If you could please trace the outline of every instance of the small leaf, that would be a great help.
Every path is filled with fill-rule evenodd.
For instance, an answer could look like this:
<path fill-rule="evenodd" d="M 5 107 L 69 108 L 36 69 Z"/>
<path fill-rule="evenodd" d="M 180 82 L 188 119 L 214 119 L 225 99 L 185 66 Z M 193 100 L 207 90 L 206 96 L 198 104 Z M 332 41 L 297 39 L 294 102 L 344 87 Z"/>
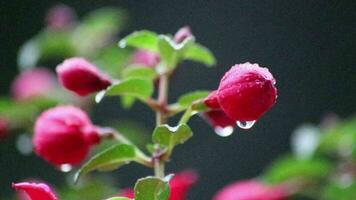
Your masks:
<path fill-rule="evenodd" d="M 123 108 L 128 109 L 132 107 L 135 102 L 135 97 L 131 96 L 121 96 L 121 104 Z"/>
<path fill-rule="evenodd" d="M 118 167 L 119 166 L 123 165 L 135 160 L 137 158 L 135 146 L 127 144 L 119 144 L 111 147 L 99 153 L 93 157 L 81 167 L 79 171 L 78 171 L 75 176 L 75 180 L 76 182 L 79 178 L 79 177 L 90 172 L 91 171 L 98 169 L 113 169 L 114 166 Z"/>
<path fill-rule="evenodd" d="M 144 100 L 151 96 L 153 92 L 154 88 L 152 81 L 145 79 L 133 78 L 129 78 L 131 79 L 128 79 L 118 83 L 111 86 L 107 89 L 106 96 L 110 96 L 123 95 L 133 96 Z"/>
<path fill-rule="evenodd" d="M 176 49 L 173 47 L 175 46 L 173 41 L 168 37 L 163 35 L 160 35 L 158 39 L 158 46 L 161 59 L 164 61 L 166 66 L 171 69 L 175 67 L 178 61 L 178 58 Z"/>
<path fill-rule="evenodd" d="M 202 99 L 208 96 L 209 95 L 209 91 L 195 91 L 182 95 L 178 100 L 178 102 L 181 107 L 185 107 L 185 108 L 189 106 L 195 101 Z"/>
<path fill-rule="evenodd" d="M 156 52 L 158 51 L 157 45 L 158 43 L 158 37 L 156 33 L 145 30 L 141 30 L 143 31 L 137 31 L 127 36 L 121 40 L 120 39 L 119 46 L 122 48 L 124 48 L 128 46 L 136 48 L 144 49 Z"/>
<path fill-rule="evenodd" d="M 144 66 L 129 66 L 123 70 L 122 75 L 125 78 L 139 78 L 152 80 L 156 78 L 158 75 L 156 71 L 152 68 Z"/>
<path fill-rule="evenodd" d="M 91 56 L 97 52 L 97 50 L 104 46 L 112 36 L 118 33 L 123 27 L 127 19 L 126 12 L 120 9 L 107 7 L 96 10 L 92 12 L 82 20 L 82 23 L 76 27 L 73 35 L 76 47 L 80 55 Z"/>
<path fill-rule="evenodd" d="M 171 152 L 174 147 L 179 144 L 182 144 L 192 137 L 193 134 L 189 126 L 185 124 L 182 124 L 176 127 L 171 127 L 167 125 L 163 125 L 159 126 L 154 130 L 153 135 L 153 141 L 163 146 L 168 148 L 168 152 Z"/>
<path fill-rule="evenodd" d="M 331 169 L 331 165 L 328 161 L 320 159 L 298 159 L 291 157 L 285 157 L 278 160 L 271 165 L 267 170 L 264 175 L 264 180 L 265 180 L 271 183 L 278 183 L 292 179 L 301 179 L 306 180 L 317 181 L 326 177 Z"/>
<path fill-rule="evenodd" d="M 170 192 L 169 188 L 168 183 L 158 178 L 152 177 L 147 177 L 145 178 L 139 179 L 135 185 L 135 200 L 167 200 L 169 196 Z"/>
<path fill-rule="evenodd" d="M 211 51 L 207 48 L 197 43 L 192 43 L 194 44 L 190 44 L 186 49 L 184 53 L 183 58 L 186 59 L 202 63 L 210 67 L 216 65 L 216 60 L 214 56 Z"/>

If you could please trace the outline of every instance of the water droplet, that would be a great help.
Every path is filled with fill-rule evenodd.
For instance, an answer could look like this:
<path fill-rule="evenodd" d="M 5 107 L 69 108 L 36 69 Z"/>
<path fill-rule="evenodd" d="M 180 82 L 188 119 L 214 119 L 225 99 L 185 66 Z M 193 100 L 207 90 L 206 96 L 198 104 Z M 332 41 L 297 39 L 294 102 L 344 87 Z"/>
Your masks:
<path fill-rule="evenodd" d="M 25 134 L 22 134 L 17 138 L 16 145 L 18 151 L 23 155 L 28 155 L 32 153 L 32 147 L 33 149 L 31 137 L 30 138 L 29 134 L 23 133 Z"/>
<path fill-rule="evenodd" d="M 252 128 L 256 121 L 254 120 L 252 121 L 237 121 L 237 126 L 243 129 L 248 129 Z"/>
<path fill-rule="evenodd" d="M 119 44 L 120 49 L 121 48 L 125 48 L 126 46 L 126 41 L 120 41 Z"/>
<path fill-rule="evenodd" d="M 72 169 L 72 165 L 68 164 L 62 164 L 61 166 L 60 164 L 59 170 L 63 172 L 70 172 Z"/>
<path fill-rule="evenodd" d="M 230 136 L 233 132 L 234 131 L 234 127 L 230 126 L 224 127 L 217 126 L 214 130 L 217 135 L 222 137 L 226 137 Z"/>

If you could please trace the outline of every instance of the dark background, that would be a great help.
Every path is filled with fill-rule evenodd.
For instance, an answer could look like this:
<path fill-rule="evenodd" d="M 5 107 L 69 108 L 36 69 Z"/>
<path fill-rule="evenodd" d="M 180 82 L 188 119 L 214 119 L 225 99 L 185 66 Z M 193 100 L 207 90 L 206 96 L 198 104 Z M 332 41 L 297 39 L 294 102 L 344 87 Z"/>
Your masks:
<path fill-rule="evenodd" d="M 255 62 L 270 69 L 276 78 L 279 95 L 276 106 L 263 117 L 252 129 L 247 131 L 239 129 L 229 138 L 221 138 L 215 135 L 210 127 L 201 119 L 195 118 L 190 122 L 196 136 L 183 147 L 178 148 L 168 166 L 168 171 L 187 168 L 196 168 L 200 174 L 200 182 L 191 192 L 189 199 L 210 199 L 217 189 L 234 180 L 255 177 L 274 159 L 289 150 L 289 135 L 297 125 L 306 122 L 318 123 L 324 114 L 333 112 L 342 117 L 348 117 L 355 112 L 356 95 L 355 36 L 356 30 L 355 1 L 336 1 L 244 0 L 219 1 L 215 0 L 193 0 L 170 1 L 164 0 L 146 1 L 118 0 L 114 1 L 80 0 L 76 1 L 60 1 L 75 8 L 80 16 L 90 11 L 103 6 L 119 6 L 127 10 L 131 15 L 131 25 L 126 33 L 139 29 L 148 29 L 161 33 L 173 33 L 182 25 L 190 25 L 199 42 L 210 48 L 216 55 L 219 64 L 212 70 L 193 63 L 184 63 L 173 80 L 170 99 L 174 100 L 181 94 L 194 89 L 215 89 L 221 77 L 234 63 Z M 43 26 L 43 19 L 46 9 L 59 2 L 46 0 L 13 0 L 0 2 L 0 18 L 1 22 L 0 39 L 0 94 L 7 94 L 9 85 L 17 72 L 16 57 L 19 46 L 39 31 Z M 11 193 L 10 182 L 36 176 L 53 183 L 63 179 L 62 175 L 35 156 L 24 157 L 17 154 L 12 143 L 8 143 L 0 150 L 0 194 Z M 117 117 L 134 118 L 151 129 L 154 115 L 137 105 L 131 112 L 123 112 L 116 103 L 105 102 L 98 107 L 96 116 L 102 116 L 110 112 L 110 118 Z M 121 173 L 115 171 L 126 186 L 133 184 L 135 179 L 148 174 L 139 167 L 124 167 Z M 96 117 L 94 121 L 103 121 L 102 117 Z"/>

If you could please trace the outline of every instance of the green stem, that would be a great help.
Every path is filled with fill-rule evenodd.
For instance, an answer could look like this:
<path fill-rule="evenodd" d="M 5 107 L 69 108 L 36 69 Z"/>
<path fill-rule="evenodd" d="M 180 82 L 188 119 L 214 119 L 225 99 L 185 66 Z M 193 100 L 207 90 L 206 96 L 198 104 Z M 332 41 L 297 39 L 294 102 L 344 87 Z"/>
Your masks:
<path fill-rule="evenodd" d="M 162 74 L 159 81 L 158 96 L 158 104 L 163 107 L 166 107 L 167 103 L 168 93 L 168 78 L 169 78 L 167 74 Z M 165 165 L 164 161 L 161 160 L 159 155 L 156 154 L 158 153 L 159 154 L 160 150 L 158 146 L 157 147 L 155 155 L 153 155 L 154 169 L 155 176 L 159 178 L 163 178 L 165 175 Z M 161 110 L 156 110 L 156 125 L 158 126 L 167 123 L 167 115 Z"/>
<path fill-rule="evenodd" d="M 194 114 L 194 110 L 193 112 L 192 106 L 188 107 L 187 109 L 182 116 L 179 122 L 179 124 L 186 124 L 189 120 Z"/>

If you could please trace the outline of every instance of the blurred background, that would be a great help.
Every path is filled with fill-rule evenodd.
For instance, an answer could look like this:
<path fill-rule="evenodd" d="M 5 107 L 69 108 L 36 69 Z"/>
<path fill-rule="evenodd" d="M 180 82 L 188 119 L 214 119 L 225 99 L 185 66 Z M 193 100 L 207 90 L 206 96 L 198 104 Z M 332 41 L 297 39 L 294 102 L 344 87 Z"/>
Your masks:
<path fill-rule="evenodd" d="M 232 136 L 225 138 L 217 136 L 210 127 L 200 117 L 195 117 L 190 123 L 195 135 L 188 143 L 176 149 L 172 160 L 167 167 L 167 171 L 172 172 L 187 168 L 196 169 L 200 175 L 199 183 L 192 189 L 188 199 L 210 199 L 219 188 L 235 180 L 256 177 L 275 158 L 290 150 L 290 135 L 298 125 L 306 122 L 317 123 L 327 114 L 334 113 L 343 118 L 351 117 L 355 112 L 356 93 L 355 40 L 356 24 L 355 1 L 294 1 L 278 0 L 268 1 L 257 0 L 243 1 L 237 0 L 225 1 L 189 0 L 171 1 L 160 0 L 152 1 L 128 1 L 122 0 L 110 1 L 100 0 L 55 1 L 45 0 L 30 1 L 14 0 L 0 2 L 0 27 L 1 54 L 0 67 L 1 71 L 0 86 L 0 95 L 7 95 L 12 81 L 18 72 L 17 63 L 17 53 L 21 45 L 40 31 L 44 25 L 44 16 L 50 7 L 59 3 L 67 4 L 76 10 L 79 18 L 89 12 L 102 7 L 113 6 L 122 8 L 129 13 L 129 26 L 119 35 L 124 36 L 135 30 L 147 29 L 160 33 L 174 33 L 182 26 L 189 25 L 198 41 L 212 50 L 218 61 L 216 68 L 206 68 L 202 65 L 190 62 L 183 63 L 172 80 L 170 98 L 171 103 L 184 93 L 192 90 L 203 89 L 211 90 L 216 88 L 222 76 L 232 65 L 249 61 L 269 68 L 277 80 L 278 96 L 277 104 L 249 130 L 237 129 Z M 0 194 L 6 196 L 14 193 L 11 188 L 11 182 L 33 177 L 39 178 L 57 186 L 66 181 L 63 174 L 33 154 L 23 156 L 16 149 L 16 138 L 10 135 L 5 143 L 0 143 Z M 154 115 L 142 105 L 137 104 L 129 111 L 122 109 L 116 100 L 106 100 L 97 106 L 91 114 L 94 122 L 99 124 L 115 119 L 125 120 L 134 118 L 148 134 L 154 127 Z M 137 165 L 130 165 L 112 173 L 111 181 L 118 186 L 127 187 L 132 186 L 136 179 L 152 172 Z"/>

